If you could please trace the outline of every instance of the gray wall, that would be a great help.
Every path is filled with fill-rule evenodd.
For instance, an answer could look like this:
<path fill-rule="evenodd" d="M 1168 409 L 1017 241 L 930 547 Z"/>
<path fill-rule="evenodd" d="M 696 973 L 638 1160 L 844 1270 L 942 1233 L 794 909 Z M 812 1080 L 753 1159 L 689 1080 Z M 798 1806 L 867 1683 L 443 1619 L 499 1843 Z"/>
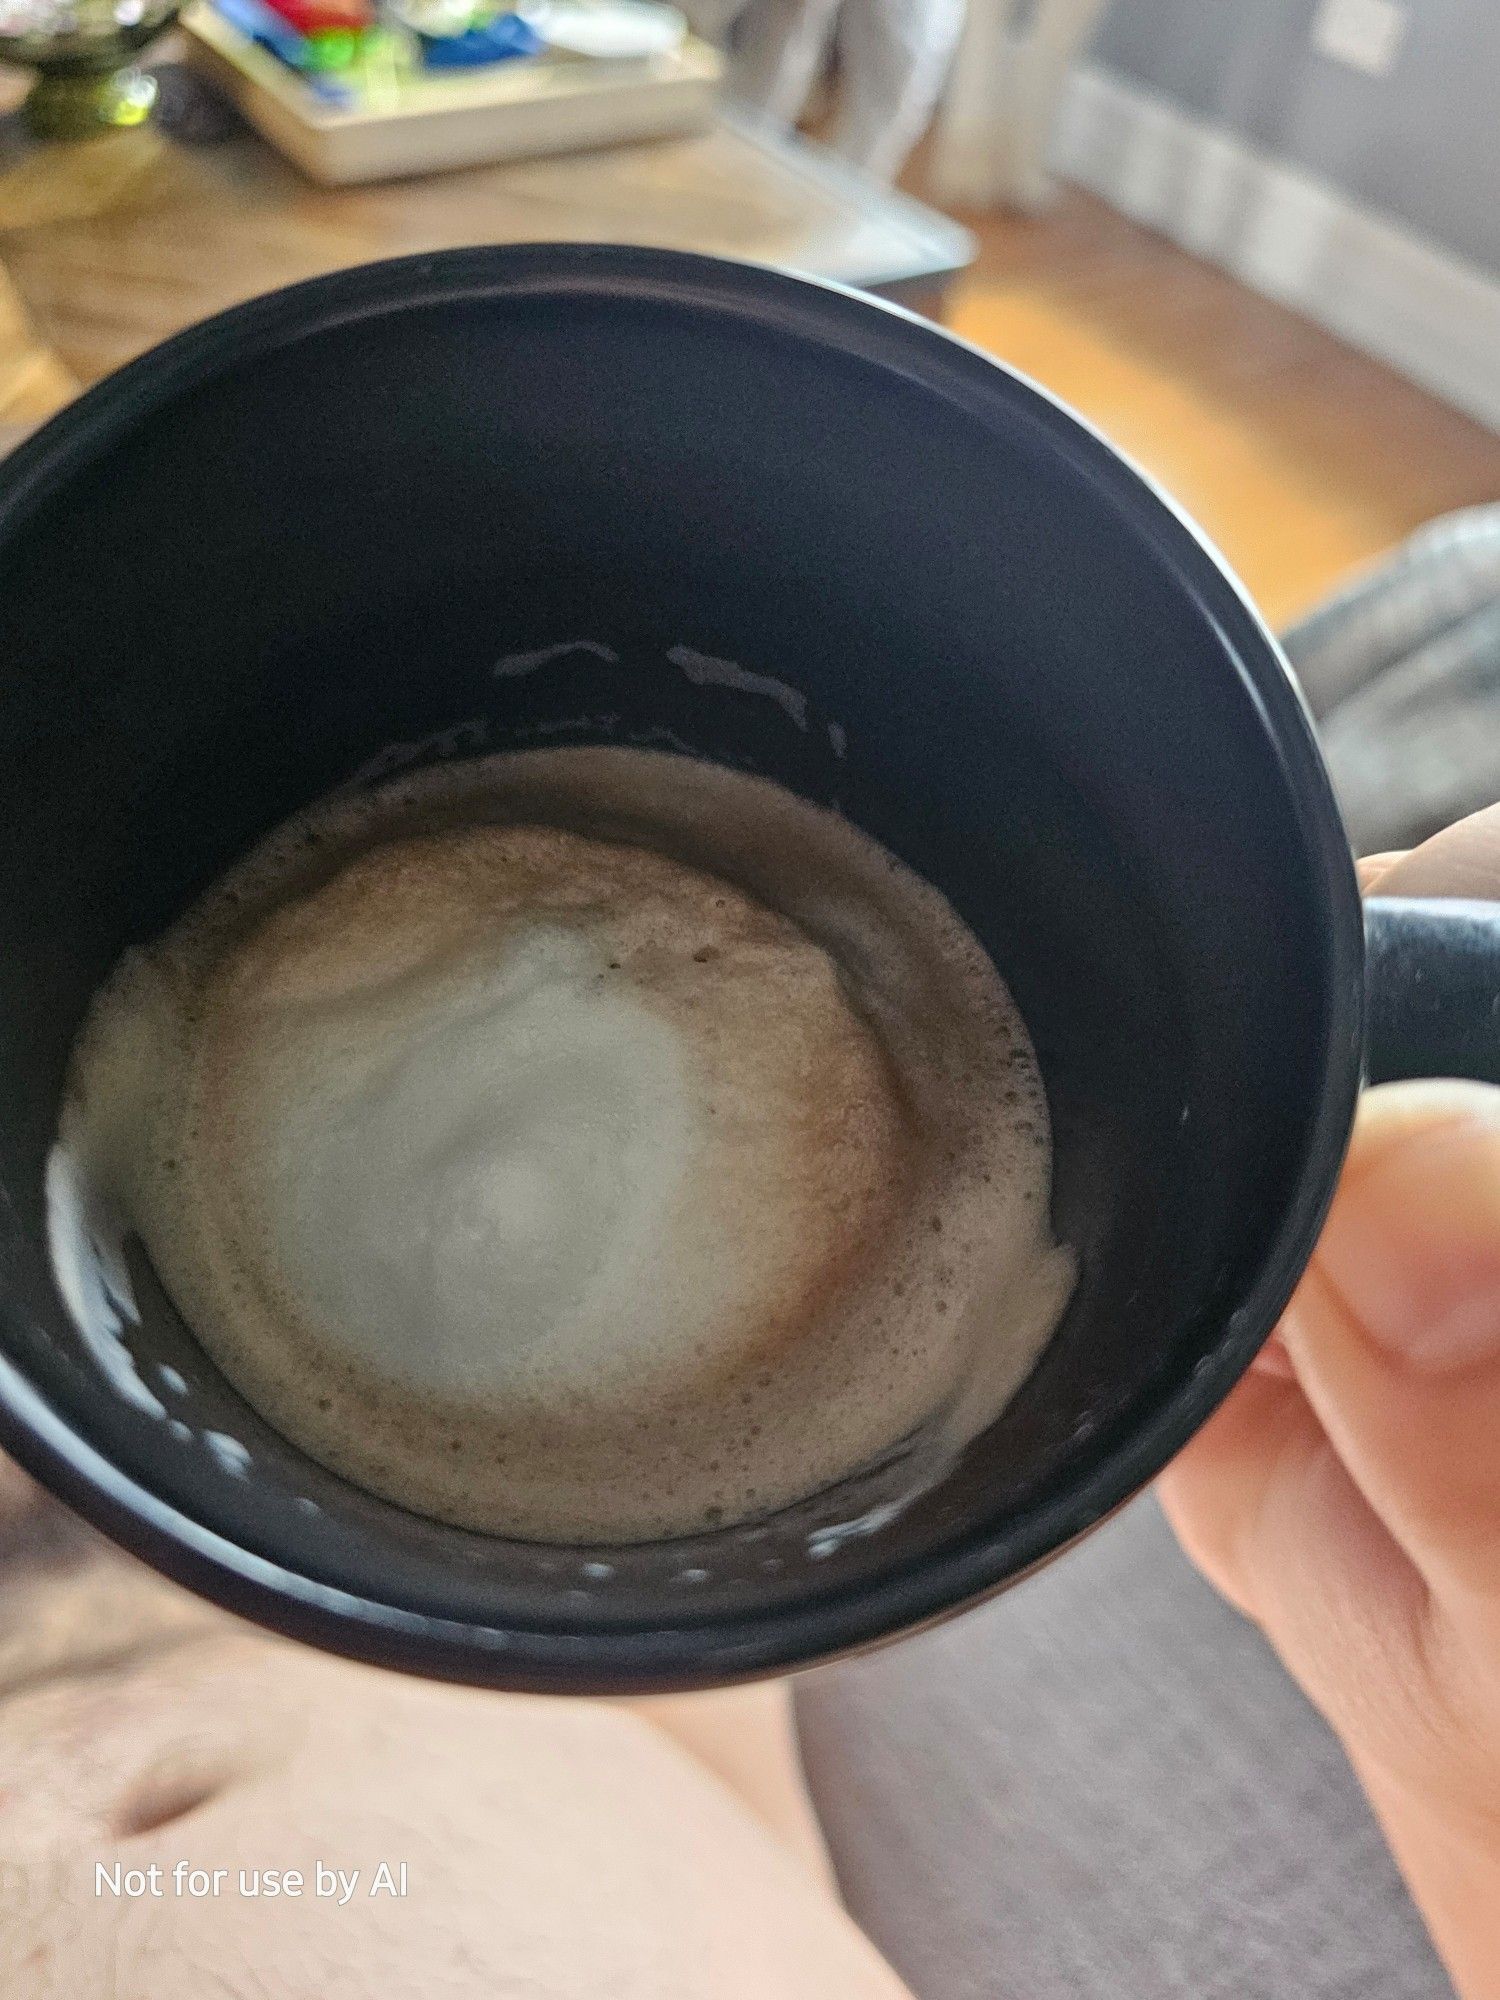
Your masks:
<path fill-rule="evenodd" d="M 1500 4 L 1495 0 L 1406 0 L 1410 17 L 1406 38 L 1390 75 L 1374 79 L 1317 54 L 1308 36 L 1316 0 L 1113 0 L 1096 41 L 1092 60 L 1332 183 L 1362 205 L 1382 212 L 1500 275 Z"/>

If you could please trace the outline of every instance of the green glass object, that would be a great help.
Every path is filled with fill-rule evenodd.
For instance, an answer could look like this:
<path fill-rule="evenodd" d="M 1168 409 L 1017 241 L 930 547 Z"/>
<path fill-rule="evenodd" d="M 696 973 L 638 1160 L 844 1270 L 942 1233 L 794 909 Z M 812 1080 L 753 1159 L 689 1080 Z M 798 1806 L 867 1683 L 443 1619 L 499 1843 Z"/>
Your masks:
<path fill-rule="evenodd" d="M 175 19 L 181 0 L 0 0 L 0 61 L 36 70 L 38 76 L 22 110 L 30 129 L 41 139 L 73 139 L 139 125 L 150 116 L 157 92 L 155 81 L 134 65 L 132 58 Z"/>

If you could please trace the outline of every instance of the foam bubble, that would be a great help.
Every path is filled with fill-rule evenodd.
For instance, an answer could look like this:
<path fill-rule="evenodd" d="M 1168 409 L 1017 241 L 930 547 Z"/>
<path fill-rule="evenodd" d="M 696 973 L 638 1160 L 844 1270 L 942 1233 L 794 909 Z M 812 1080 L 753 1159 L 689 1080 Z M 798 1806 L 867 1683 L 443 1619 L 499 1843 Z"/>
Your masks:
<path fill-rule="evenodd" d="M 1046 1234 L 1050 1148 L 1045 1099 L 1023 1023 L 987 956 L 942 897 L 856 828 L 763 780 L 658 752 L 566 749 L 483 758 L 321 804 L 276 832 L 148 951 L 130 955 L 99 993 L 74 1056 L 53 1181 L 128 1219 L 185 1319 L 248 1401 L 314 1458 L 372 1490 L 438 1519 L 546 1540 L 628 1541 L 732 1522 L 800 1497 L 875 1459 L 941 1408 L 970 1436 L 997 1413 L 1029 1370 L 1071 1291 L 1073 1262 Z"/>

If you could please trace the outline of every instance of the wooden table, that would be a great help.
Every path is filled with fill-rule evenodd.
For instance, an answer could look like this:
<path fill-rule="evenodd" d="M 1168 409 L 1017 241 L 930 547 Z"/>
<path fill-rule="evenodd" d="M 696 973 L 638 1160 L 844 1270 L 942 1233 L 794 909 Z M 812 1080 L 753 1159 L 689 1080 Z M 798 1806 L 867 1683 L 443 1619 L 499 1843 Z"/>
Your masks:
<path fill-rule="evenodd" d="M 792 266 L 894 296 L 937 315 L 948 279 L 969 261 L 973 245 L 963 228 L 912 201 L 875 186 L 804 142 L 731 119 L 698 136 L 337 190 L 315 187 L 248 131 L 205 146 L 178 144 L 153 127 L 65 146 L 31 144 L 13 116 L 0 119 L 0 423 L 38 421 L 78 390 L 171 333 L 248 296 L 341 266 L 449 246 L 556 239 L 646 242 Z"/>

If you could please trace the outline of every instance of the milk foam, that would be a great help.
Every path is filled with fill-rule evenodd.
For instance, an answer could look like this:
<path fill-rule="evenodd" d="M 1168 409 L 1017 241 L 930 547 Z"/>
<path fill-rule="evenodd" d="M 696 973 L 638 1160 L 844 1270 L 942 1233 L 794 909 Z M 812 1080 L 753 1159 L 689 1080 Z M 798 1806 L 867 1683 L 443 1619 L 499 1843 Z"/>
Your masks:
<path fill-rule="evenodd" d="M 265 1418 L 327 1466 L 403 1505 L 467 1526 L 549 1540 L 628 1540 L 693 1531 L 788 1503 L 871 1461 L 940 1409 L 971 1435 L 995 1416 L 1028 1372 L 1072 1291 L 1073 1261 L 1049 1237 L 1050 1144 L 1045 1099 L 1025 1027 L 986 955 L 941 896 L 850 824 L 756 778 L 657 752 L 576 748 L 479 759 L 320 804 L 275 833 L 155 944 L 124 959 L 96 998 L 75 1053 L 53 1172 L 55 1259 L 75 1314 L 88 1312 L 77 1218 L 115 1215 L 140 1236 L 163 1284 L 210 1355 Z M 97 1230 L 113 1296 L 121 1264 Z"/>

